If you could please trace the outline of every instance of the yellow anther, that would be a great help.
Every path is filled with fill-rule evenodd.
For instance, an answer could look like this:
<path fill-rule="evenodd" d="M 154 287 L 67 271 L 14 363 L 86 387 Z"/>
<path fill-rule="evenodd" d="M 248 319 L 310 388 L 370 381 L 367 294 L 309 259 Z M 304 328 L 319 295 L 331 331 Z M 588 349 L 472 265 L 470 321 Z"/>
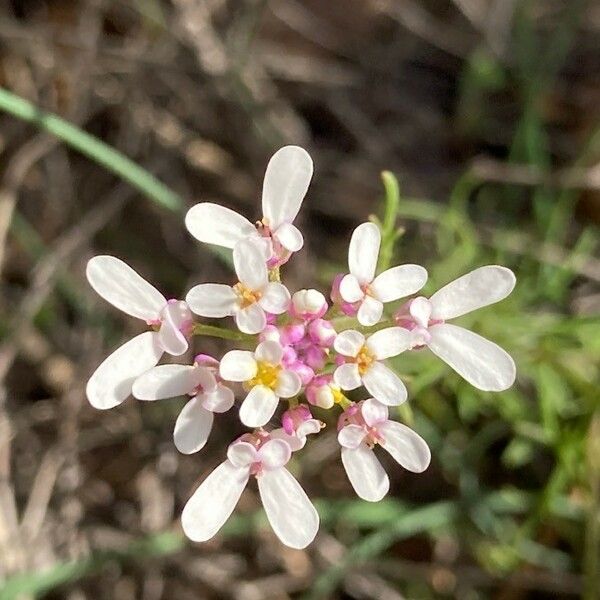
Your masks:
<path fill-rule="evenodd" d="M 330 387 L 334 401 L 334 403 L 339 405 L 343 409 L 345 409 L 353 403 L 342 393 L 341 389 L 331 386 Z"/>
<path fill-rule="evenodd" d="M 252 290 L 244 285 L 239 281 L 233 288 L 234 292 L 236 293 L 240 300 L 241 308 L 245 308 L 255 303 L 260 299 L 262 295 L 260 292 Z"/>
<path fill-rule="evenodd" d="M 355 361 L 358 367 L 359 373 L 362 377 L 365 373 L 376 359 L 369 349 L 365 346 L 363 346 L 358 353 L 355 359 Z"/>
<path fill-rule="evenodd" d="M 281 370 L 281 366 L 265 362 L 258 361 L 257 366 L 257 372 L 254 378 L 246 382 L 249 389 L 257 385 L 262 385 L 274 390 L 277 385 L 279 374 Z"/>

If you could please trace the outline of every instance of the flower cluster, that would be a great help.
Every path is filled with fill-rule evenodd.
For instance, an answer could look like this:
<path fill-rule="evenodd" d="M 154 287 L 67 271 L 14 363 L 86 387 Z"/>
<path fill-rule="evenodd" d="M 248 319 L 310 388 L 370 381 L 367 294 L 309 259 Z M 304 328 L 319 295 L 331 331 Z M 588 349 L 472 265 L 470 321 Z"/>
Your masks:
<path fill-rule="evenodd" d="M 316 435 L 326 426 L 313 412 L 326 419 L 324 411 L 340 410 L 337 426 L 342 463 L 356 494 L 367 501 L 378 501 L 386 495 L 390 482 L 374 451 L 380 445 L 405 469 L 419 473 L 428 467 L 431 453 L 425 441 L 414 430 L 389 418 L 389 409 L 407 401 L 407 387 L 385 361 L 408 351 L 427 347 L 470 383 L 481 390 L 502 391 L 513 384 L 516 368 L 510 356 L 493 342 L 447 321 L 476 309 L 504 299 L 514 287 L 515 279 L 511 270 L 495 265 L 481 267 L 446 285 L 429 298 L 418 296 L 408 300 L 392 316 L 384 316 L 384 304 L 416 295 L 427 282 L 427 271 L 421 266 L 406 263 L 376 274 L 381 236 L 375 223 L 363 223 L 352 234 L 348 255 L 348 274 L 337 275 L 331 288 L 331 307 L 322 293 L 311 288 L 291 293 L 280 280 L 280 269 L 303 245 L 303 236 L 293 224 L 314 172 L 310 155 L 298 146 L 285 146 L 271 158 L 265 175 L 262 198 L 263 218 L 255 224 L 230 209 L 209 202 L 196 205 L 186 214 L 186 228 L 199 241 L 232 249 L 236 280 L 232 285 L 204 282 L 190 289 L 184 300 L 168 299 L 122 261 L 112 256 L 96 256 L 89 261 L 86 274 L 91 285 L 104 299 L 131 316 L 144 320 L 150 329 L 122 345 L 99 366 L 87 384 L 87 396 L 94 408 L 112 409 L 130 396 L 149 401 L 180 396 L 190 396 L 174 425 L 174 443 L 182 453 L 191 454 L 205 446 L 216 415 L 234 408 L 236 395 L 240 398 L 239 419 L 250 431 L 231 443 L 224 462 L 204 480 L 184 507 L 182 518 L 183 530 L 194 541 L 205 541 L 216 534 L 231 514 L 251 476 L 255 478 L 269 522 L 282 543 L 294 548 L 304 548 L 316 537 L 319 515 L 295 477 L 285 468 L 293 453 L 305 447 L 309 435 Z M 158 364 L 164 353 L 179 357 L 187 353 L 192 336 L 207 333 L 193 315 L 208 318 L 234 318 L 237 346 L 218 359 L 199 353 L 190 364 Z M 345 392 L 365 388 L 364 398 L 353 402 Z"/>

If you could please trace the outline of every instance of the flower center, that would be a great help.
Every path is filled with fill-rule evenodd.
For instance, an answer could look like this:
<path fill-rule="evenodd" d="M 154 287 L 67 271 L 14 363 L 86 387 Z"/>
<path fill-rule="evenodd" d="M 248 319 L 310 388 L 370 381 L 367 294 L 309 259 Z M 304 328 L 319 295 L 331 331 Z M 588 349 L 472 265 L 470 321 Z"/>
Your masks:
<path fill-rule="evenodd" d="M 363 346 L 358 353 L 355 359 L 355 361 L 358 367 L 359 373 L 362 377 L 365 373 L 376 359 L 369 349 L 365 346 Z"/>
<path fill-rule="evenodd" d="M 255 291 L 245 286 L 240 282 L 239 282 L 232 288 L 238 297 L 240 302 L 241 308 L 245 308 L 255 303 L 260 299 L 262 295 L 259 291 Z"/>
<path fill-rule="evenodd" d="M 274 390 L 277 384 L 279 374 L 282 368 L 280 365 L 276 365 L 266 362 L 258 361 L 257 366 L 257 372 L 254 378 L 253 378 L 246 383 L 251 388 L 257 385 L 262 385 Z"/>

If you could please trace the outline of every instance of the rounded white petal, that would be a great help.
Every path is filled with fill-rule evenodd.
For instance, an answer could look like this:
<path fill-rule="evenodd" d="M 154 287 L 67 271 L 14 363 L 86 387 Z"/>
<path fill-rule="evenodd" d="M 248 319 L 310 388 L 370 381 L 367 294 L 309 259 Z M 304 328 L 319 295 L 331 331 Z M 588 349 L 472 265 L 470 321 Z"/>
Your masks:
<path fill-rule="evenodd" d="M 376 324 L 380 321 L 383 311 L 383 303 L 372 296 L 367 295 L 362 302 L 357 313 L 357 318 L 360 324 L 364 326 L 372 326 Z"/>
<path fill-rule="evenodd" d="M 296 372 L 289 370 L 282 370 L 279 374 L 277 380 L 277 384 L 274 391 L 279 398 L 291 398 L 299 393 L 302 385 L 301 379 Z"/>
<path fill-rule="evenodd" d="M 426 328 L 428 327 L 430 318 L 431 317 L 432 307 L 430 300 L 424 297 L 418 297 L 410 301 L 409 312 L 414 321 L 421 327 Z"/>
<path fill-rule="evenodd" d="M 291 296 L 285 285 L 277 282 L 270 282 L 264 289 L 262 296 L 259 301 L 260 306 L 266 311 L 273 314 L 282 314 L 289 308 Z"/>
<path fill-rule="evenodd" d="M 279 365 L 283 357 L 283 349 L 279 342 L 274 340 L 266 340 L 257 345 L 254 355 L 255 359 L 262 362 L 266 362 L 270 364 Z"/>
<path fill-rule="evenodd" d="M 251 334 L 257 334 L 264 330 L 267 324 L 266 314 L 263 308 L 258 303 L 254 303 L 244 308 L 238 310 L 235 314 L 235 321 L 238 329 L 244 333 Z"/>
<path fill-rule="evenodd" d="M 344 390 L 352 390 L 360 387 L 362 383 L 358 368 L 358 366 L 354 363 L 347 363 L 337 367 L 334 373 L 334 380 L 337 385 Z"/>
<path fill-rule="evenodd" d="M 366 436 L 367 433 L 364 427 L 355 424 L 351 424 L 342 428 L 338 433 L 338 441 L 341 446 L 347 448 L 354 449 L 358 448 Z"/>
<path fill-rule="evenodd" d="M 373 398 L 365 400 L 361 406 L 361 413 L 367 425 L 372 427 L 385 422 L 388 420 L 389 412 L 387 406 Z"/>
<path fill-rule="evenodd" d="M 291 449 L 288 443 L 282 439 L 271 439 L 258 449 L 257 456 L 264 468 L 272 470 L 283 467 L 289 460 L 291 456 Z"/>
<path fill-rule="evenodd" d="M 375 399 L 388 406 L 396 406 L 401 404 L 407 400 L 407 391 L 405 386 L 398 376 L 391 370 L 383 364 L 375 361 L 363 375 L 362 380 L 364 385 L 367 390 Z"/>
<path fill-rule="evenodd" d="M 297 436 L 304 438 L 310 434 L 315 434 L 319 433 L 324 425 L 322 422 L 317 419 L 309 419 L 304 421 L 297 427 L 296 432 Z"/>
<path fill-rule="evenodd" d="M 248 442 L 239 441 L 233 443 L 228 447 L 227 454 L 228 459 L 235 467 L 246 467 L 258 461 L 258 454 L 256 448 Z"/>
<path fill-rule="evenodd" d="M 385 442 L 381 444 L 400 465 L 411 472 L 420 473 L 428 468 L 431 458 L 431 452 L 425 440 L 410 428 L 400 423 L 393 421 L 389 421 L 379 426 L 379 431 L 383 434 Z"/>
<path fill-rule="evenodd" d="M 363 299 L 365 295 L 364 291 L 361 289 L 360 284 L 355 276 L 351 273 L 345 275 L 340 282 L 340 286 L 339 289 L 340 295 L 345 302 L 353 303 Z"/>
<path fill-rule="evenodd" d="M 213 424 L 213 413 L 205 409 L 202 405 L 200 398 L 196 397 L 190 400 L 184 407 L 177 418 L 174 429 L 174 442 L 177 449 L 184 454 L 191 454 L 196 452 L 203 448 L 207 441 Z"/>
<path fill-rule="evenodd" d="M 432 318 L 446 320 L 454 318 L 488 305 L 498 302 L 508 296 L 514 288 L 516 281 L 515 274 L 509 269 L 501 266 L 489 265 L 474 270 L 462 276 L 443 287 L 430 298 L 432 306 Z"/>
<path fill-rule="evenodd" d="M 233 315 L 237 306 L 238 297 L 230 286 L 222 284 L 212 284 L 201 284 L 193 287 L 186 295 L 186 302 L 195 314 L 206 317 L 217 318 Z"/>
<path fill-rule="evenodd" d="M 365 343 L 365 338 L 363 334 L 355 330 L 345 330 L 337 335 L 334 342 L 334 349 L 339 353 L 345 356 L 352 357 L 356 357 L 361 348 Z"/>
<path fill-rule="evenodd" d="M 184 395 L 191 393 L 199 385 L 201 378 L 200 368 L 188 365 L 167 364 L 155 367 L 146 372 L 136 379 L 132 388 L 132 393 L 138 400 L 156 400 Z"/>
<path fill-rule="evenodd" d="M 354 230 L 350 243 L 348 258 L 349 270 L 357 279 L 360 285 L 369 284 L 374 280 L 377 263 L 381 238 L 379 228 L 373 223 L 368 222 L 360 225 Z"/>
<path fill-rule="evenodd" d="M 387 493 L 389 489 L 389 481 L 388 477 L 373 451 L 364 444 L 355 449 L 342 448 L 341 453 L 342 461 L 347 475 L 357 495 L 364 500 L 372 502 L 380 501 Z"/>
<path fill-rule="evenodd" d="M 422 288 L 427 281 L 428 275 L 426 269 L 413 263 L 394 267 L 383 272 L 375 278 L 370 287 L 378 299 L 384 303 L 400 299 L 400 298 L 414 294 Z"/>
<path fill-rule="evenodd" d="M 190 208 L 185 217 L 185 225 L 189 232 L 197 239 L 202 242 L 221 246 L 232 249 L 239 240 L 257 235 L 256 227 L 247 219 L 231 209 L 212 203 L 201 203 Z"/>
<path fill-rule="evenodd" d="M 162 322 L 159 332 L 159 341 L 165 352 L 175 356 L 179 356 L 185 353 L 188 348 L 188 342 L 185 336 L 180 329 L 184 322 L 182 318 L 186 313 L 191 318 L 191 314 L 185 302 L 177 302 L 175 303 L 169 303 L 163 310 L 161 314 Z"/>
<path fill-rule="evenodd" d="M 410 348 L 411 339 L 411 335 L 409 331 L 400 327 L 390 327 L 378 331 L 367 338 L 366 343 L 367 348 L 372 352 L 377 359 L 383 359 L 396 356 Z"/>
<path fill-rule="evenodd" d="M 427 343 L 431 350 L 466 380 L 478 389 L 486 391 L 502 391 L 507 389 L 514 383 L 516 375 L 515 363 L 509 354 L 496 344 L 473 332 L 457 326 L 446 323 L 430 327 L 431 340 Z"/>
<path fill-rule="evenodd" d="M 291 435 L 287 434 L 283 428 L 279 428 L 269 432 L 272 439 L 281 439 L 285 441 L 293 452 L 297 451 L 301 449 L 305 446 L 306 442 L 306 437 L 301 438 L 295 435 Z"/>
<path fill-rule="evenodd" d="M 219 373 L 222 379 L 229 381 L 240 382 L 247 381 L 253 378 L 257 372 L 257 364 L 253 353 L 249 351 L 234 350 L 225 354 L 221 360 L 219 367 Z"/>
<path fill-rule="evenodd" d="M 197 489 L 185 506 L 182 513 L 182 525 L 185 535 L 192 540 L 198 542 L 206 541 L 214 536 L 225 523 L 233 511 L 248 481 L 250 470 L 246 467 L 235 467 L 230 461 L 225 461 L 212 472 Z"/>
<path fill-rule="evenodd" d="M 214 390 L 202 393 L 199 397 L 204 408 L 212 412 L 219 413 L 227 412 L 234 405 L 234 393 L 230 388 L 222 384 L 218 384 Z"/>
<path fill-rule="evenodd" d="M 236 274 L 240 282 L 249 289 L 255 291 L 260 291 L 268 284 L 268 272 L 263 253 L 258 245 L 251 240 L 242 240 L 236 244 L 233 250 L 233 260 Z"/>
<path fill-rule="evenodd" d="M 303 246 L 304 240 L 300 230 L 290 223 L 283 223 L 278 227 L 274 233 L 274 237 L 284 248 L 290 252 L 298 252 Z"/>
<path fill-rule="evenodd" d="M 284 223 L 291 223 L 298 214 L 302 201 L 308 189 L 313 173 L 313 162 L 309 155 L 304 149 L 297 146 L 285 146 L 277 151 L 271 158 L 267 166 L 264 179 L 262 195 L 262 204 L 263 214 L 272 230 L 277 229 Z"/>
<path fill-rule="evenodd" d="M 313 289 L 303 289 L 294 293 L 292 297 L 292 301 L 294 309 L 298 314 L 307 313 L 317 313 L 325 307 L 327 303 L 325 296 L 320 291 Z"/>
<path fill-rule="evenodd" d="M 315 508 L 298 482 L 284 467 L 264 472 L 257 478 L 260 496 L 269 522 L 278 538 L 287 546 L 298 549 L 304 548 L 313 541 L 318 531 L 319 523 L 319 517 Z"/>
<path fill-rule="evenodd" d="M 118 258 L 106 255 L 94 257 L 88 261 L 86 271 L 87 279 L 95 291 L 107 301 L 127 314 L 145 320 L 152 320 L 157 319 L 161 311 L 167 303 L 166 299 L 157 289 L 144 279 L 134 270 Z"/>
<path fill-rule="evenodd" d="M 273 415 L 279 402 L 277 395 L 268 387 L 261 385 L 256 385 L 250 391 L 241 405 L 239 413 L 240 419 L 245 426 L 250 427 L 261 427 L 267 424 Z"/>
<path fill-rule="evenodd" d="M 138 335 L 121 346 L 105 359 L 91 376 L 86 387 L 86 394 L 91 405 L 98 409 L 109 409 L 121 404 L 131 393 L 133 384 L 138 377 L 156 365 L 164 352 L 158 342 L 158 335 L 154 332 L 149 331 Z"/>

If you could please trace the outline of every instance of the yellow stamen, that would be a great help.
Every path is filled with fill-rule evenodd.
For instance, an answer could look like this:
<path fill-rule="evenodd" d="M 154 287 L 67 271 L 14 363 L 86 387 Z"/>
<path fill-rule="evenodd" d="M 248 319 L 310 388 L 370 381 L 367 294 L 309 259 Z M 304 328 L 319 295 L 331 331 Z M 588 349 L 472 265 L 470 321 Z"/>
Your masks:
<path fill-rule="evenodd" d="M 257 385 L 262 385 L 274 390 L 277 385 L 279 374 L 282 368 L 280 365 L 276 365 L 266 362 L 258 361 L 257 366 L 257 372 L 254 378 L 246 382 L 247 387 L 251 388 Z"/>
<path fill-rule="evenodd" d="M 353 403 L 342 393 L 341 389 L 331 386 L 330 388 L 334 399 L 334 403 L 339 405 L 343 409 L 345 409 Z"/>
<path fill-rule="evenodd" d="M 236 293 L 240 300 L 241 308 L 245 308 L 255 303 L 260 299 L 262 295 L 259 291 L 255 291 L 245 286 L 239 281 L 233 288 L 234 292 Z"/>
<path fill-rule="evenodd" d="M 365 346 L 363 346 L 358 353 L 355 359 L 355 361 L 358 367 L 359 373 L 362 377 L 365 373 L 376 359 L 369 349 Z"/>

